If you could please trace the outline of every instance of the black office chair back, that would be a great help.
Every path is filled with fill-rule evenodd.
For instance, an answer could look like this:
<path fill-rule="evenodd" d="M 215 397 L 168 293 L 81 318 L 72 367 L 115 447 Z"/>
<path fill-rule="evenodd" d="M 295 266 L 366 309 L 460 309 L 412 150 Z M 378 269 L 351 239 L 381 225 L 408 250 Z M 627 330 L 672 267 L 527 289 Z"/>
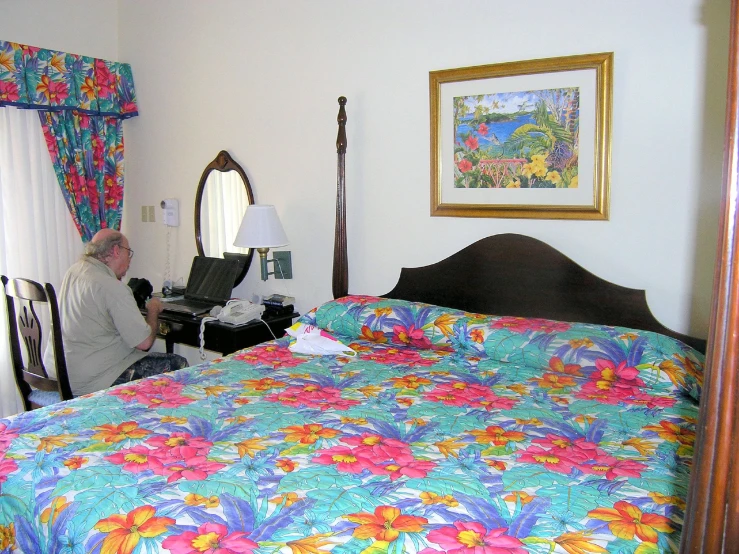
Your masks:
<path fill-rule="evenodd" d="M 66 360 L 64 354 L 60 319 L 56 295 L 52 285 L 48 283 L 44 286 L 27 279 L 8 279 L 4 274 L 1 278 L 5 293 L 7 306 L 7 319 L 11 356 L 16 382 L 26 411 L 73 397 L 67 373 Z M 44 364 L 41 348 L 42 342 L 42 325 L 35 309 L 35 305 L 41 305 L 48 309 L 51 326 L 49 338 L 52 344 L 55 361 L 56 379 L 50 376 Z M 25 362 L 22 356 L 19 335 L 23 338 L 27 356 Z"/>

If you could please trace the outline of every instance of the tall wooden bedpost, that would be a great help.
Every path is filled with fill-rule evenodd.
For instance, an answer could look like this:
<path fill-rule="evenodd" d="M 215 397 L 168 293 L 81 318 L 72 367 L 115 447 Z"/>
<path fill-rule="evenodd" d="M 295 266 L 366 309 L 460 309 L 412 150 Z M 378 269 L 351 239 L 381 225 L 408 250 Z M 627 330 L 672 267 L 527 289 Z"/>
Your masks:
<path fill-rule="evenodd" d="M 739 464 L 737 460 L 737 446 L 739 442 L 739 272 L 739 208 L 737 204 L 739 183 L 739 0 L 732 0 L 724 157 L 724 177 L 717 259 L 714 275 L 713 301 L 711 323 L 709 330 L 705 378 L 701 399 L 685 522 L 682 535 L 681 554 L 705 554 L 739 552 Z"/>
<path fill-rule="evenodd" d="M 337 119 L 339 127 L 336 145 L 338 157 L 337 162 L 337 189 L 335 235 L 332 288 L 334 299 L 348 295 L 348 270 L 346 224 L 345 185 L 345 157 L 347 145 L 346 128 L 347 118 L 345 108 L 347 101 L 346 97 L 342 96 L 337 99 L 340 106 Z"/>

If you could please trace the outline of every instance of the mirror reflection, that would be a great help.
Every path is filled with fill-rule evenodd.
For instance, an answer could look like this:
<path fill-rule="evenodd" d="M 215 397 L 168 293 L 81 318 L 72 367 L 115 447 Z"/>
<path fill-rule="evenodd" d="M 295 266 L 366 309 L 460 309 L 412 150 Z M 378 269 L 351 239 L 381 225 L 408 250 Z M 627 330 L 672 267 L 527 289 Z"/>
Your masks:
<path fill-rule="evenodd" d="M 242 271 L 235 281 L 235 286 L 241 282 L 249 267 L 253 254 L 253 249 L 235 247 L 233 243 L 247 206 L 254 203 L 252 189 L 243 168 L 225 151 L 221 151 L 217 156 L 205 169 L 201 177 L 196 196 L 195 207 L 195 226 L 196 244 L 199 255 L 213 257 L 235 257 L 242 261 L 243 265 Z"/>
<path fill-rule="evenodd" d="M 206 180 L 200 209 L 201 221 L 201 240 L 205 256 L 219 257 L 225 252 L 248 254 L 250 249 L 237 247 L 233 245 L 234 240 L 247 206 L 249 203 L 243 181 L 235 170 L 225 172 L 211 172 Z"/>

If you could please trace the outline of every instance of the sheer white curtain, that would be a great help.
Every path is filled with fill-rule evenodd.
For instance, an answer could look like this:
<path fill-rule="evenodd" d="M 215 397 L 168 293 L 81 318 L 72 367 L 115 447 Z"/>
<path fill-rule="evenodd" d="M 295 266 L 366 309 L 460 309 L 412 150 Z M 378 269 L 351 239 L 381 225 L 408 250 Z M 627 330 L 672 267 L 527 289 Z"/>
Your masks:
<path fill-rule="evenodd" d="M 201 212 L 201 226 L 202 234 L 201 239 L 204 250 L 208 255 L 218 257 L 224 252 L 240 253 L 247 254 L 249 250 L 232 245 L 240 226 L 248 204 L 248 200 L 242 179 L 236 171 L 211 171 L 208 177 L 202 201 Z M 210 217 L 209 214 L 218 214 L 218 217 Z"/>
<path fill-rule="evenodd" d="M 66 206 L 54 172 L 36 111 L 4 107 L 0 111 L 0 273 L 11 277 L 25 277 L 44 283 L 49 282 L 58 290 L 66 270 L 83 252 L 83 244 Z M 12 372 L 7 334 L 5 298 L 3 294 L 0 307 L 0 418 L 22 411 Z"/>

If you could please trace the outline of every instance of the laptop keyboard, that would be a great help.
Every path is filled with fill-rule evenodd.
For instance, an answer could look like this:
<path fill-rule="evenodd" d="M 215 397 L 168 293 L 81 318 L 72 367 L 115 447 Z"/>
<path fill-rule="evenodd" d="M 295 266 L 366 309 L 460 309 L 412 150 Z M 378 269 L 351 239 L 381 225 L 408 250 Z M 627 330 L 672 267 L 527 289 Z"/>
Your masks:
<path fill-rule="evenodd" d="M 178 300 L 173 300 L 168 302 L 164 305 L 165 309 L 168 305 L 178 305 L 196 308 L 207 308 L 209 309 L 215 305 L 211 302 L 204 302 L 195 300 L 182 299 Z"/>

